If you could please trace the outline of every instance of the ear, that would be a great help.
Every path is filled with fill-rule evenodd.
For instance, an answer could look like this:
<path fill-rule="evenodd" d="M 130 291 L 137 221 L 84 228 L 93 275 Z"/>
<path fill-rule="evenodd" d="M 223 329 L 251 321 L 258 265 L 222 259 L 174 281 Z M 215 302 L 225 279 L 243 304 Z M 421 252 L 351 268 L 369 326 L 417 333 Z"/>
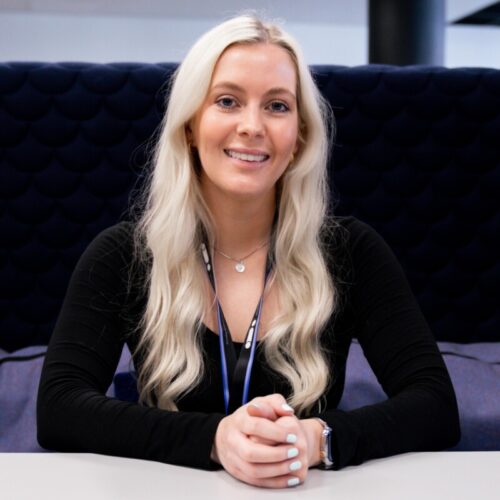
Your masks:
<path fill-rule="evenodd" d="M 185 129 L 186 139 L 189 146 L 191 147 L 195 146 L 194 137 L 190 124 L 186 124 Z"/>

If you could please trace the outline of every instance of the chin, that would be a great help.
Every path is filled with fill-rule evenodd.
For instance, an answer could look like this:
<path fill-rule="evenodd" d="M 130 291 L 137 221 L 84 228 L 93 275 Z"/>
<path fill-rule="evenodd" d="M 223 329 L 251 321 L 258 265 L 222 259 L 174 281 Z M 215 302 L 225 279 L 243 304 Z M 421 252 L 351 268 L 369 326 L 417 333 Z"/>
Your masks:
<path fill-rule="evenodd" d="M 244 201 L 260 201 L 264 202 L 270 197 L 274 197 L 274 185 L 271 189 L 267 188 L 262 188 L 262 186 L 250 186 L 247 185 L 235 187 L 227 192 L 234 198 Z"/>

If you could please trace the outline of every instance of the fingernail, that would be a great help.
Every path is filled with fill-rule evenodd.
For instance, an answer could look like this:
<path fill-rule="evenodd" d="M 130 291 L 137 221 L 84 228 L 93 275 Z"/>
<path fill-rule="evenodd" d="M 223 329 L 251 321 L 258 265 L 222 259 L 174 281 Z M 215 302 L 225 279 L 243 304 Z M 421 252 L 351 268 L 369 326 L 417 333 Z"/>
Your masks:
<path fill-rule="evenodd" d="M 300 482 L 299 478 L 297 478 L 295 477 L 288 480 L 288 486 L 291 487 L 296 486 L 301 483 Z"/>
<path fill-rule="evenodd" d="M 297 456 L 298 456 L 299 452 L 297 448 L 290 448 L 287 453 L 287 457 L 289 458 L 293 458 Z"/>
<path fill-rule="evenodd" d="M 295 443 L 297 440 L 297 436 L 294 434 L 288 434 L 286 438 L 286 442 L 289 443 Z"/>
<path fill-rule="evenodd" d="M 252 403 L 249 404 L 257 408 L 261 408 L 260 407 L 257 403 L 252 402 Z"/>
<path fill-rule="evenodd" d="M 290 470 L 292 471 L 296 471 L 300 469 L 302 465 L 300 461 L 296 461 L 292 463 L 291 463 L 289 467 Z"/>
<path fill-rule="evenodd" d="M 289 411 L 293 412 L 294 411 L 292 407 L 286 403 L 282 404 L 281 406 L 285 411 Z"/>

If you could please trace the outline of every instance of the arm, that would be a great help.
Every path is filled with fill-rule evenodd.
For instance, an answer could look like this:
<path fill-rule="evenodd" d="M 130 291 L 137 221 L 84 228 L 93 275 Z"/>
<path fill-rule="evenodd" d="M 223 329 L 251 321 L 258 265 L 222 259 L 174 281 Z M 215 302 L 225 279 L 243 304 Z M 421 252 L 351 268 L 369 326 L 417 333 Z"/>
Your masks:
<path fill-rule="evenodd" d="M 92 452 L 144 459 L 203 468 L 213 468 L 210 453 L 216 430 L 223 415 L 187 412 L 171 412 L 107 398 L 105 393 L 112 380 L 127 333 L 133 336 L 140 310 L 132 311 L 138 305 L 131 301 L 127 288 L 133 247 L 130 226 L 121 224 L 101 233 L 82 256 L 73 274 L 57 324 L 52 336 L 41 377 L 37 405 L 38 440 L 43 447 L 63 451 Z"/>
<path fill-rule="evenodd" d="M 212 451 L 213 460 L 222 464 L 227 471 L 235 477 L 247 483 L 262 487 L 275 488 L 295 486 L 305 481 L 308 472 L 308 468 L 319 463 L 319 442 L 318 427 L 322 430 L 322 425 L 315 419 L 300 420 L 293 414 L 293 410 L 281 394 L 273 394 L 255 398 L 248 404 L 243 406 L 222 420 L 217 430 Z"/>
<path fill-rule="evenodd" d="M 373 370 L 389 399 L 381 403 L 347 412 L 331 409 L 320 415 L 333 429 L 333 451 L 337 469 L 349 465 L 361 463 L 369 459 L 412 451 L 437 450 L 452 446 L 459 438 L 460 433 L 456 400 L 448 373 L 433 337 L 405 278 L 403 271 L 390 249 L 376 232 L 361 222 L 351 219 L 348 228 L 350 232 L 349 246 L 353 271 L 353 284 L 350 299 L 356 315 L 356 335 Z"/>

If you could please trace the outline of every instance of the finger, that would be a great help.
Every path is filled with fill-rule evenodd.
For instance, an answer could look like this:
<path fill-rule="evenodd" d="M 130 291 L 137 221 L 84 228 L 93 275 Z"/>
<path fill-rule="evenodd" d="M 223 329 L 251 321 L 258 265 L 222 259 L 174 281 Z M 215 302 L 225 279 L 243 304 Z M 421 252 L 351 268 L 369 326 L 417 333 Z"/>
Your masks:
<path fill-rule="evenodd" d="M 300 485 L 303 481 L 297 476 L 290 474 L 283 476 L 271 478 L 256 478 L 249 475 L 243 471 L 239 470 L 235 477 L 240 480 L 248 484 L 259 487 L 265 488 L 280 489 L 294 487 Z"/>
<path fill-rule="evenodd" d="M 307 475 L 307 463 L 301 460 L 300 459 L 300 455 L 291 459 L 282 462 L 266 463 L 254 463 L 242 464 L 241 468 L 249 475 L 256 478 L 270 478 L 283 476 L 292 474 L 302 479 Z"/>
<path fill-rule="evenodd" d="M 261 438 L 257 436 L 252 436 L 252 435 L 247 437 L 253 442 L 258 443 L 272 446 L 276 444 L 276 443 L 270 440 L 263 438 Z"/>
<path fill-rule="evenodd" d="M 272 441 L 275 443 L 283 443 L 294 444 L 297 440 L 297 431 L 301 429 L 298 424 L 294 428 L 288 424 L 283 425 L 279 425 L 266 419 L 262 418 L 248 416 L 242 423 L 241 428 L 242 432 L 249 436 L 252 435 Z"/>
<path fill-rule="evenodd" d="M 294 412 L 293 408 L 287 403 L 284 397 L 280 394 L 272 394 L 267 396 L 256 398 L 253 399 L 250 404 L 255 407 L 262 410 L 263 416 L 272 420 L 275 420 L 276 418 L 281 416 L 292 415 Z M 274 418 L 269 416 L 273 411 L 275 416 Z M 261 416 L 260 414 L 255 416 Z"/>
<path fill-rule="evenodd" d="M 274 422 L 278 417 L 272 406 L 267 403 L 263 402 L 250 402 L 246 407 L 248 414 L 252 416 L 257 417 L 265 418 Z"/>
<path fill-rule="evenodd" d="M 248 464 L 262 464 L 266 463 L 271 464 L 283 464 L 288 461 L 295 461 L 300 454 L 300 448 L 292 445 L 288 445 L 271 446 L 247 440 L 247 442 L 241 444 L 236 452 L 239 459 Z"/>
<path fill-rule="evenodd" d="M 279 422 L 284 417 L 278 417 L 270 405 L 269 401 L 259 398 L 257 403 L 255 400 L 248 404 L 246 408 L 249 415 L 263 418 L 267 418 L 273 421 Z M 276 444 L 274 441 L 257 436 L 251 435 L 253 436 L 249 436 L 251 440 L 258 443 L 271 445 Z M 284 407 L 283 410 L 289 414 L 284 416 L 290 416 L 290 411 L 293 411 L 293 409 L 287 411 Z"/>
<path fill-rule="evenodd" d="M 296 417 L 293 415 L 289 416 L 285 416 L 278 418 L 275 422 L 276 424 L 286 430 L 292 431 L 293 432 L 297 432 L 301 429 L 300 420 Z"/>

